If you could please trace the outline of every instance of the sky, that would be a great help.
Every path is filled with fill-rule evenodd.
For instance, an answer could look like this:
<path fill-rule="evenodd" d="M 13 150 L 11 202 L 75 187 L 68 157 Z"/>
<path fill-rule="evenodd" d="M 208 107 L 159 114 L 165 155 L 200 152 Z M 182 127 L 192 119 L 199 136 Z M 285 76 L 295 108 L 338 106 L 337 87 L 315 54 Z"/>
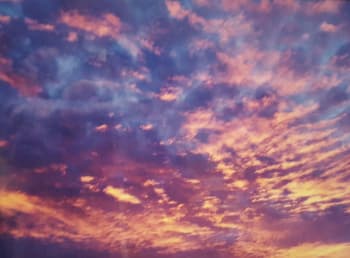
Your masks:
<path fill-rule="evenodd" d="M 183 258 L 187 257 L 238 258 L 347 258 L 350 250 L 350 1 L 234 0 L 98 0 L 0 0 L 0 251 L 4 258 L 101 258 Z"/>

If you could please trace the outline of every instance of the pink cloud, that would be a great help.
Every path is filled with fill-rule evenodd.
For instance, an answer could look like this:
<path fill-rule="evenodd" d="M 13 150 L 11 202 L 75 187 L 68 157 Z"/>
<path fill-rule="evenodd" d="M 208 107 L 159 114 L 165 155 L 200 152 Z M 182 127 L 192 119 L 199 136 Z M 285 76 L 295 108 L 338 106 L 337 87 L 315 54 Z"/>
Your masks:
<path fill-rule="evenodd" d="M 55 26 L 50 24 L 44 24 L 40 23 L 35 20 L 29 18 L 25 18 L 25 22 L 29 29 L 32 30 L 48 31 L 52 31 L 55 30 Z"/>
<path fill-rule="evenodd" d="M 305 3 L 305 9 L 304 9 L 307 14 L 336 14 L 340 9 L 343 3 L 342 1 L 324 0 L 322 1 L 311 1 L 307 3 Z"/>
<path fill-rule="evenodd" d="M 167 0 L 166 3 L 166 5 L 171 17 L 178 19 L 183 19 L 189 15 L 189 12 L 186 10 L 182 8 L 181 4 L 177 1 Z"/>
<path fill-rule="evenodd" d="M 320 25 L 320 30 L 325 32 L 332 33 L 337 32 L 339 28 L 337 28 L 339 27 L 330 23 L 324 22 Z"/>
<path fill-rule="evenodd" d="M 5 24 L 9 23 L 11 21 L 11 17 L 10 16 L 6 16 L 2 15 L 0 17 L 0 23 Z"/>
<path fill-rule="evenodd" d="M 225 19 L 220 18 L 216 19 L 207 19 L 197 14 L 190 10 L 183 8 L 179 2 L 175 1 L 167 1 L 167 6 L 170 16 L 180 20 L 187 19 L 189 23 L 194 27 L 201 30 L 206 33 L 213 34 L 218 34 L 220 38 L 221 43 L 226 43 L 230 38 L 241 36 L 245 36 L 253 33 L 253 25 L 245 18 L 243 14 L 239 14 L 229 18 Z"/>
<path fill-rule="evenodd" d="M 99 18 L 90 17 L 90 16 L 83 15 L 76 11 L 70 11 L 68 12 L 64 12 L 61 14 L 60 21 L 70 27 L 78 29 L 84 31 L 88 32 L 98 37 L 110 37 L 116 39 L 118 39 L 121 30 L 122 24 L 119 18 L 113 14 L 107 13 L 103 15 Z"/>

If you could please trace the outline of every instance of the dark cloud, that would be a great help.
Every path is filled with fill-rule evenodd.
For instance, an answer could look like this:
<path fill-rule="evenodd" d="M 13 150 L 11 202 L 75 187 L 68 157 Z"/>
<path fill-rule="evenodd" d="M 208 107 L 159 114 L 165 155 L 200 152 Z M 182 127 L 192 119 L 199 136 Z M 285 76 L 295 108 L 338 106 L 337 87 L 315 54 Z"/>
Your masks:
<path fill-rule="evenodd" d="M 56 59 L 58 55 L 58 50 L 54 48 L 40 48 L 26 56 L 20 63 L 16 64 L 14 68 L 19 71 L 17 72 L 24 76 L 30 76 L 34 80 L 38 82 L 43 82 L 57 80 L 57 71 L 58 67 L 57 64 Z"/>
<path fill-rule="evenodd" d="M 102 84 L 94 83 L 90 81 L 79 81 L 68 87 L 64 90 L 63 94 L 63 98 L 68 100 L 71 101 L 91 101 L 100 102 L 111 101 L 113 98 L 113 93 L 112 89 L 107 86 L 105 86 Z"/>
<path fill-rule="evenodd" d="M 327 110 L 340 104 L 348 100 L 350 97 L 349 93 L 347 91 L 347 86 L 343 85 L 338 85 L 340 86 L 334 87 L 324 92 L 323 95 L 320 100 L 319 106 L 320 110 Z"/>
<path fill-rule="evenodd" d="M 191 185 L 184 183 L 182 180 L 178 179 L 172 179 L 171 181 L 165 182 L 164 183 L 163 187 L 166 193 L 170 198 L 172 200 L 173 200 L 178 203 L 182 203 L 185 204 L 189 202 L 189 200 L 196 192 Z M 181 191 L 178 190 L 181 188 Z"/>
<path fill-rule="evenodd" d="M 16 63 L 24 57 L 31 53 L 32 49 L 32 43 L 31 39 L 27 36 L 28 31 L 22 19 L 15 19 L 11 22 L 10 26 L 6 26 L 2 28 L 2 33 L 0 33 L 0 38 L 2 43 L 0 47 L 1 53 L 6 56 L 12 58 L 13 62 Z"/>
<path fill-rule="evenodd" d="M 1 15 L 7 15 L 13 17 L 18 17 L 22 15 L 22 10 L 21 5 L 17 3 L 14 1 L 3 1 L 1 4 L 0 11 Z"/>
<path fill-rule="evenodd" d="M 276 161 L 272 158 L 271 157 L 258 155 L 257 158 L 259 160 L 262 162 L 267 164 L 270 165 L 276 164 Z"/>
<path fill-rule="evenodd" d="M 215 167 L 215 163 L 210 160 L 207 156 L 201 154 L 197 154 L 189 152 L 188 152 L 183 155 L 177 155 L 173 157 L 171 157 L 171 162 L 172 166 L 178 169 L 184 178 L 200 178 L 212 172 Z"/>
<path fill-rule="evenodd" d="M 94 250 L 93 248 L 78 246 L 71 243 L 64 243 L 58 244 L 40 240 L 32 238 L 20 238 L 16 239 L 9 235 L 2 234 L 0 237 L 0 248 L 3 258 L 18 258 L 27 257 L 48 258 L 46 257 L 59 258 L 64 257 L 71 258 L 80 257 L 95 258 L 103 256 L 107 258 L 112 257 L 110 253 L 107 252 Z M 120 255 L 116 254 L 118 258 L 123 256 L 121 254 Z"/>
<path fill-rule="evenodd" d="M 297 245 L 301 243 L 312 243 L 316 242 L 327 243 L 341 243 L 348 242 L 350 238 L 349 230 L 350 224 L 350 217 L 345 211 L 343 206 L 333 206 L 326 209 L 322 214 L 318 214 L 306 213 L 302 215 L 302 221 L 296 223 L 292 228 L 293 228 L 289 233 L 286 238 L 281 240 L 281 244 L 285 246 L 292 246 Z"/>
<path fill-rule="evenodd" d="M 59 13 L 60 4 L 59 1 L 53 0 L 55 1 L 47 1 L 43 2 L 38 0 L 30 0 L 28 1 L 23 1 L 21 4 L 22 9 L 25 16 L 39 21 L 43 23 L 48 22 L 53 22 Z"/>
<path fill-rule="evenodd" d="M 209 136 L 216 132 L 214 132 L 211 130 L 202 129 L 197 133 L 196 137 L 198 140 L 204 143 L 208 143 L 209 138 Z"/>
<path fill-rule="evenodd" d="M 206 107 L 208 106 L 213 99 L 214 98 L 213 94 L 210 89 L 206 88 L 202 86 L 200 86 L 191 90 L 185 98 L 183 102 L 182 107 L 184 110 L 192 110 L 197 108 Z"/>
<path fill-rule="evenodd" d="M 350 66 L 350 42 L 343 44 L 337 51 L 334 57 L 335 57 L 335 65 L 339 67 L 343 67 L 345 68 Z"/>
<path fill-rule="evenodd" d="M 15 108 L 18 103 L 20 102 L 20 98 L 17 91 L 12 87 L 6 83 L 0 81 L 0 117 L 1 117 L 0 121 L 2 130 L 0 130 L 0 133 L 2 137 L 6 136 L 9 132 L 9 128 L 11 121 L 7 121 L 9 120 L 3 118 L 9 117 Z"/>
<path fill-rule="evenodd" d="M 295 48 L 287 50 L 282 58 L 280 65 L 283 67 L 288 69 L 294 73 L 299 76 L 303 76 L 315 69 L 316 65 L 316 60 L 312 59 L 310 55 L 308 53 L 306 49 L 299 47 L 300 48 Z"/>
<path fill-rule="evenodd" d="M 344 131 L 348 130 L 348 129 L 350 126 L 350 110 L 346 111 L 343 114 L 343 115 L 339 121 L 339 125 L 344 129 L 346 130 Z"/>
<path fill-rule="evenodd" d="M 261 107 L 259 111 L 258 112 L 258 116 L 266 118 L 272 118 L 274 115 L 278 110 L 279 97 L 276 93 L 275 91 L 270 88 L 266 87 L 260 87 L 256 90 L 255 95 L 255 99 L 259 101 L 261 103 Z M 267 104 L 263 103 L 266 102 Z"/>

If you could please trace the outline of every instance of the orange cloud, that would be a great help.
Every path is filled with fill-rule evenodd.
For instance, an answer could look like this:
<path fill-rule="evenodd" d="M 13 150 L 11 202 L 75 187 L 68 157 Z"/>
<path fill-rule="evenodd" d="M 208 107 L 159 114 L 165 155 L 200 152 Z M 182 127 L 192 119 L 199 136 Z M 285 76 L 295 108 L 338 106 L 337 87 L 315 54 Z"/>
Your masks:
<path fill-rule="evenodd" d="M 108 129 L 108 125 L 104 124 L 102 124 L 98 126 L 94 129 L 98 132 L 101 132 L 102 133 L 107 131 Z"/>
<path fill-rule="evenodd" d="M 161 93 L 157 95 L 158 98 L 163 101 L 168 102 L 176 101 L 179 97 L 181 94 L 181 90 L 178 88 L 170 87 L 166 87 L 168 88 L 162 88 Z"/>
<path fill-rule="evenodd" d="M 153 125 L 151 124 L 144 124 L 140 126 L 141 129 L 145 131 L 148 131 L 153 129 Z"/>
<path fill-rule="evenodd" d="M 350 244 L 344 243 L 334 244 L 312 243 L 308 243 L 306 244 L 302 244 L 294 247 L 278 250 L 276 254 L 272 257 L 277 258 L 292 258 L 296 257 L 301 258 L 307 258 L 311 257 L 318 258 L 328 257 L 337 258 L 347 258 L 350 251 Z"/>
<path fill-rule="evenodd" d="M 218 120 L 211 109 L 203 109 L 187 114 L 187 121 L 182 128 L 186 140 L 195 141 L 195 137 L 200 130 L 209 130 L 217 132 L 209 137 L 207 142 L 196 142 L 196 152 L 207 155 L 218 164 L 216 169 L 223 174 L 226 179 L 236 179 L 226 187 L 233 189 L 249 189 L 251 181 L 242 180 L 242 175 L 251 168 L 257 178 L 254 184 L 255 189 L 261 189 L 253 199 L 257 202 L 279 201 L 287 205 L 283 208 L 296 213 L 307 211 L 324 210 L 335 205 L 334 200 L 338 200 L 338 204 L 348 205 L 346 182 L 340 179 L 345 176 L 345 171 L 350 171 L 350 165 L 346 160 L 346 151 L 350 148 L 348 144 L 344 149 L 336 147 L 341 143 L 347 141 L 341 135 L 330 137 L 334 132 L 334 126 L 340 118 L 316 123 L 289 127 L 298 118 L 306 116 L 317 110 L 318 106 L 314 104 L 307 106 L 298 106 L 288 111 L 289 104 L 282 102 L 276 114 L 269 119 L 260 118 L 251 115 L 247 118 L 241 118 L 226 122 Z M 324 175 L 330 178 L 320 180 L 311 175 L 318 169 L 327 169 Z M 260 109 L 253 103 L 247 102 L 247 109 L 255 113 Z M 287 172 L 272 174 L 268 177 L 259 178 L 259 176 L 274 170 Z M 291 202 L 295 202 L 303 198 L 307 198 L 297 206 L 289 206 Z M 236 158 L 232 159 L 233 153 L 224 150 L 231 146 Z M 291 192 L 282 200 L 283 190 Z M 285 181 L 284 187 L 275 188 L 279 183 Z M 231 159 L 230 164 L 225 161 Z M 259 156 L 272 158 L 259 158 Z M 255 146 L 253 151 L 251 146 Z"/>
<path fill-rule="evenodd" d="M 0 204 L 3 216 L 10 217 L 19 212 L 26 215 L 19 220 L 16 228 L 3 228 L 16 237 L 30 237 L 40 239 L 49 239 L 54 242 L 60 242 L 68 239 L 83 246 L 93 246 L 99 250 L 119 251 L 120 245 L 126 242 L 132 243 L 137 250 L 141 250 L 144 248 L 160 248 L 162 254 L 168 254 L 182 251 L 199 249 L 202 245 L 214 232 L 208 228 L 199 226 L 185 221 L 181 221 L 185 214 L 180 205 L 166 211 L 160 207 L 154 206 L 148 207 L 145 211 L 138 213 L 130 213 L 126 210 L 116 210 L 114 209 L 110 212 L 94 207 L 94 203 L 84 199 L 65 200 L 65 208 L 54 202 L 49 202 L 43 199 L 26 195 L 18 192 L 1 191 Z M 118 197 L 115 198 L 127 198 L 122 201 L 138 203 L 137 199 L 126 193 L 123 190 L 108 186 L 105 190 Z M 80 213 L 76 213 L 77 209 L 87 215 L 82 217 Z M 186 237 L 196 235 L 196 238 L 191 239 Z M 29 222 L 32 226 L 30 229 L 26 226 Z M 48 223 L 53 220 L 57 223 Z M 66 209 L 69 205 L 72 209 Z M 111 233 L 106 235 L 106 231 Z M 135 251 L 130 249 L 130 252 Z"/>
<path fill-rule="evenodd" d="M 140 204 L 141 202 L 138 198 L 124 191 L 124 189 L 120 188 L 116 188 L 111 186 L 107 186 L 104 190 L 105 193 L 113 197 L 117 200 L 123 202 L 125 202 L 133 204 Z"/>
<path fill-rule="evenodd" d="M 90 176 L 81 176 L 80 179 L 80 181 L 84 183 L 88 183 L 94 180 L 94 177 Z"/>

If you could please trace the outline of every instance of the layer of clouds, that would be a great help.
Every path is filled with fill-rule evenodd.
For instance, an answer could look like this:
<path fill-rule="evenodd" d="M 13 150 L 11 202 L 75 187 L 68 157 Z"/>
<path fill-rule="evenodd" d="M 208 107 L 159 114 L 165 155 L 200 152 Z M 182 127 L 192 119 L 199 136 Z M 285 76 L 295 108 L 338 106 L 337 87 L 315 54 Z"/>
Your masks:
<path fill-rule="evenodd" d="M 5 222 L 0 234 L 6 257 L 46 257 L 45 252 L 62 257 L 243 257 L 342 257 L 349 252 L 350 172 L 350 106 L 349 69 L 350 65 L 349 4 L 342 1 L 225 1 L 175 1 L 46 1 L 28 0 L 22 1 L 1 1 L 0 10 L 0 196 L 1 220 Z"/>

